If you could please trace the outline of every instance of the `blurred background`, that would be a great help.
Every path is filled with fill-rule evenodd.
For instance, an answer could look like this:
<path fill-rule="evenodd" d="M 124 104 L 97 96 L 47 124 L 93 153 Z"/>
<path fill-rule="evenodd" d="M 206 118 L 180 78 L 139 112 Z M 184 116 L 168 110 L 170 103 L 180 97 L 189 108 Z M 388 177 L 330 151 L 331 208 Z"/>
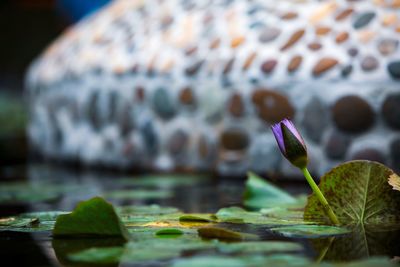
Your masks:
<path fill-rule="evenodd" d="M 0 165 L 18 164 L 25 162 L 27 155 L 27 143 L 25 137 L 25 125 L 27 118 L 26 106 L 24 102 L 23 90 L 24 86 L 24 76 L 28 66 L 62 31 L 75 22 L 106 4 L 109 0 L 0 0 L 0 26 L 1 30 L 0 39 L 0 158 Z"/>

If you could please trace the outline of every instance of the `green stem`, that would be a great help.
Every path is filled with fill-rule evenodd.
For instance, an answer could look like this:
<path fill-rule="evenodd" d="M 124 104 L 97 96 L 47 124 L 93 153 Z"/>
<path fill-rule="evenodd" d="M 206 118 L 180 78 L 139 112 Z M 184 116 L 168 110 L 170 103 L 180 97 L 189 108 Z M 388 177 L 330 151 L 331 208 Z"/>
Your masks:
<path fill-rule="evenodd" d="M 307 168 L 305 167 L 301 169 L 306 179 L 310 186 L 322 205 L 325 212 L 329 217 L 333 224 L 338 225 L 340 224 L 335 214 L 329 205 L 328 201 L 326 199 L 313 179 L 310 174 Z"/>

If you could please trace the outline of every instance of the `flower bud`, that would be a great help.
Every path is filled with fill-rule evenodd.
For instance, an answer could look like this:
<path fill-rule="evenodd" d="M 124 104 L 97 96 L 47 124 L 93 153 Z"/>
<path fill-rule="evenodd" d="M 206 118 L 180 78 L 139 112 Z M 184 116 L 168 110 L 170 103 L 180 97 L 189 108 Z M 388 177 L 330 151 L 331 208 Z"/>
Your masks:
<path fill-rule="evenodd" d="M 305 168 L 308 162 L 307 149 L 304 141 L 300 134 L 297 130 L 292 122 L 287 119 L 285 119 L 280 122 L 272 126 L 272 131 L 277 141 L 280 150 L 285 157 L 295 166 L 301 169 Z"/>

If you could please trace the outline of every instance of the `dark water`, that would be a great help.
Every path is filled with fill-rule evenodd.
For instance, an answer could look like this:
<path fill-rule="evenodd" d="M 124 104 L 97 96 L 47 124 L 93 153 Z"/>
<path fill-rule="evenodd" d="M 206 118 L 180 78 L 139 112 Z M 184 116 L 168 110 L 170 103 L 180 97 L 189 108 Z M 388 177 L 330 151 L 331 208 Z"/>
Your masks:
<path fill-rule="evenodd" d="M 71 168 L 57 167 L 46 165 L 23 165 L 19 166 L 2 167 L 0 175 L 3 186 L 12 182 L 21 181 L 35 187 L 35 185 L 41 186 L 44 182 L 54 184 L 63 188 L 69 188 L 48 199 L 36 201 L 8 201 L 0 203 L 0 217 L 18 214 L 23 212 L 60 210 L 69 211 L 73 209 L 78 202 L 111 190 L 124 188 L 129 189 L 122 181 L 138 179 L 139 175 L 135 174 L 123 174 L 103 171 L 75 170 Z M 221 208 L 231 206 L 241 206 L 244 186 L 244 179 L 225 179 L 204 176 L 201 181 L 194 184 L 188 183 L 173 187 L 171 196 L 165 198 L 123 199 L 111 200 L 114 204 L 120 206 L 157 204 L 164 206 L 176 207 L 186 213 L 215 213 Z M 316 259 L 320 257 L 328 261 L 347 261 L 367 258 L 371 256 L 386 256 L 390 258 L 400 255 L 400 231 L 391 231 L 383 226 L 378 229 L 361 228 L 348 235 L 332 238 L 313 239 L 299 238 L 293 240 L 302 244 L 305 249 L 303 253 L 309 258 Z M 66 261 L 58 250 L 68 243 L 54 242 L 49 232 L 32 233 L 0 232 L 0 258 L 3 266 L 82 266 L 82 264 L 72 264 Z M 290 239 L 274 234 L 266 228 L 250 225 L 229 225 L 230 229 L 258 234 L 263 240 L 290 240 Z M 301 182 L 285 183 L 277 181 L 279 186 L 292 193 L 308 193 L 308 188 Z M 83 244 L 85 240 L 76 240 L 76 245 Z M 43 195 L 47 188 L 43 187 Z M 186 179 L 184 175 L 179 179 Z"/>

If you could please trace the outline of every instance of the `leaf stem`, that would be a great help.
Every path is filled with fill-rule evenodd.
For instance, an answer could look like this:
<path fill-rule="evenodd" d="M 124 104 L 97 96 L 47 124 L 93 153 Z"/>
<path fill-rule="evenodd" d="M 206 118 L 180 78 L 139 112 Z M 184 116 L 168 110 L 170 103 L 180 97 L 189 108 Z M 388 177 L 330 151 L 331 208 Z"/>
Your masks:
<path fill-rule="evenodd" d="M 339 225 L 340 223 L 332 209 L 329 205 L 328 201 L 326 199 L 313 179 L 307 168 L 308 167 L 305 167 L 301 169 L 306 179 L 313 191 L 316 195 L 322 205 L 325 212 L 329 217 L 332 223 L 336 225 Z"/>

